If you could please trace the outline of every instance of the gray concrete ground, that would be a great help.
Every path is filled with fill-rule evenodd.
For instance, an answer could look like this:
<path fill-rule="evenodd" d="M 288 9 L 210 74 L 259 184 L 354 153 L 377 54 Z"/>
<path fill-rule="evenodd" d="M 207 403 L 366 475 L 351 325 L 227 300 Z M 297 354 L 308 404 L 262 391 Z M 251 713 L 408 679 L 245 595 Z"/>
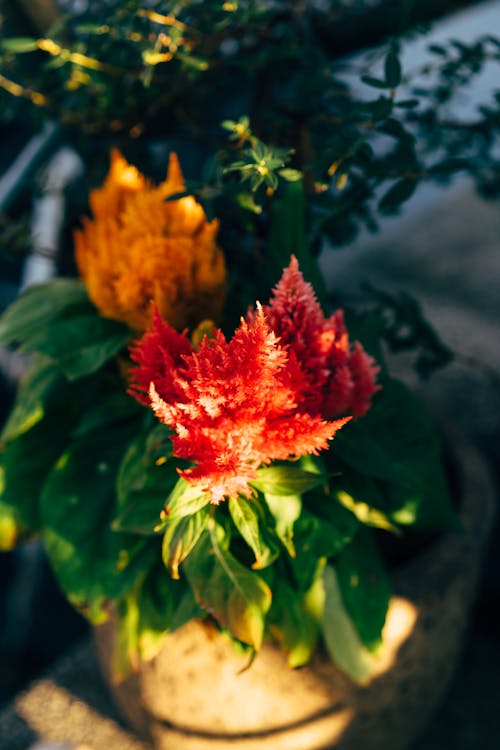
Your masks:
<path fill-rule="evenodd" d="M 322 264 L 330 285 L 355 289 L 362 280 L 393 290 L 398 287 L 418 296 L 427 315 L 445 342 L 460 353 L 460 358 L 422 387 L 414 378 L 405 359 L 393 363 L 423 394 L 432 407 L 456 421 L 479 447 L 497 478 L 500 453 L 500 355 L 499 336 L 500 306 L 500 203 L 483 203 L 466 186 L 410 210 L 404 219 L 394 219 L 380 236 L 358 242 L 354 248 L 329 253 Z M 64 658 L 46 677 L 21 694 L 0 715 L 0 750 L 85 750 L 146 750 L 145 746 L 124 730 L 111 704 L 98 673 L 90 643 L 86 641 Z M 498 750 L 500 733 L 500 627 L 496 618 L 500 596 L 500 534 L 497 527 L 493 537 L 481 587 L 476 615 L 471 625 L 467 646 L 449 695 L 414 750 Z"/>

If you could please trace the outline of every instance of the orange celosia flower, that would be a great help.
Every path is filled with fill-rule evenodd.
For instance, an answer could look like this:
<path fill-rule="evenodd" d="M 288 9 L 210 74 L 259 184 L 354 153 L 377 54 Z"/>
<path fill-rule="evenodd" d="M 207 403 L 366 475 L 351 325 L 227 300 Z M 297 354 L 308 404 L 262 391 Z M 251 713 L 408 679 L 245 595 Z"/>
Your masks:
<path fill-rule="evenodd" d="M 218 220 L 208 222 L 201 205 L 190 195 L 170 202 L 168 197 L 185 190 L 184 180 L 176 154 L 171 153 L 166 181 L 155 187 L 115 149 L 111 155 L 111 167 L 103 186 L 91 192 L 90 201 L 93 219 L 83 219 L 83 229 L 75 233 L 76 261 L 90 298 L 104 316 L 123 321 L 135 330 L 143 331 L 150 325 L 152 317 L 151 302 L 155 303 L 162 316 L 176 329 L 193 328 L 204 318 L 219 319 L 225 298 L 226 272 L 223 254 L 216 243 Z"/>
<path fill-rule="evenodd" d="M 193 462 L 194 466 L 179 473 L 189 482 L 210 493 L 213 504 L 229 496 L 251 494 L 250 483 L 261 465 L 320 452 L 328 447 L 328 442 L 352 416 L 343 408 L 335 409 L 332 404 L 336 394 L 360 413 L 368 407 L 368 380 L 373 394 L 376 366 L 359 345 L 347 355 L 344 330 L 331 337 L 332 324 L 323 317 L 310 286 L 305 283 L 293 258 L 268 308 L 260 308 L 243 321 L 229 342 L 218 329 L 213 338 L 204 337 L 198 352 L 194 350 L 186 335 L 177 333 L 156 314 L 151 328 L 130 351 L 134 362 L 131 391 L 138 399 L 150 405 L 159 419 L 174 430 L 172 441 L 175 455 Z M 343 352 L 352 370 L 347 388 L 343 378 L 335 379 L 333 371 L 337 351 Z M 342 418 L 332 420 L 328 412 L 343 411 Z M 302 316 L 293 318 L 295 308 Z M 322 396 L 317 398 L 318 383 Z"/>

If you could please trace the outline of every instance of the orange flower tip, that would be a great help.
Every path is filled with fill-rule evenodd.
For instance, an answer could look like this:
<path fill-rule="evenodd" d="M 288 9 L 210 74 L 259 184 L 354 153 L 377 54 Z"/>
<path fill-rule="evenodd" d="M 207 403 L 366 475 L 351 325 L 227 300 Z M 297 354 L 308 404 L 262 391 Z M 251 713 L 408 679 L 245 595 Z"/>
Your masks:
<path fill-rule="evenodd" d="M 110 168 L 102 186 L 92 191 L 89 198 L 93 218 L 84 220 L 82 228 L 75 233 L 75 258 L 79 273 L 84 282 L 90 299 L 104 317 L 122 321 L 134 331 L 141 332 L 148 328 L 153 317 L 152 302 L 175 330 L 194 329 L 199 321 L 210 318 L 217 321 L 221 316 L 225 298 L 227 273 L 223 254 L 216 241 L 218 221 L 208 222 L 202 206 L 191 196 L 168 202 L 165 198 L 185 190 L 184 180 L 177 155 L 170 154 L 167 180 L 157 187 L 144 177 L 135 166 L 129 164 L 118 149 L 112 149 Z"/>

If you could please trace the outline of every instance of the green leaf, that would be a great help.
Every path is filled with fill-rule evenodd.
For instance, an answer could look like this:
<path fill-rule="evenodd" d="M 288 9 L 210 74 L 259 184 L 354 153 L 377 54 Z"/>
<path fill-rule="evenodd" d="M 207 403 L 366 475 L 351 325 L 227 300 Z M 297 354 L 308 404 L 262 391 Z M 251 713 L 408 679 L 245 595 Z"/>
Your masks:
<path fill-rule="evenodd" d="M 112 662 L 113 679 L 122 680 L 138 669 L 141 661 L 148 661 L 156 656 L 164 643 L 166 636 L 189 620 L 204 615 L 195 602 L 192 593 L 185 582 L 174 581 L 168 575 L 163 565 L 159 561 L 154 563 L 143 579 L 139 581 L 118 603 L 117 634 L 113 649 Z"/>
<path fill-rule="evenodd" d="M 1 40 L 0 48 L 3 52 L 19 54 L 35 51 L 38 49 L 38 42 L 36 39 L 28 37 L 12 37 Z"/>
<path fill-rule="evenodd" d="M 39 284 L 31 286 L 16 300 L 7 309 L 0 318 L 0 342 L 6 344 L 28 340 L 35 336 L 40 327 L 63 316 L 71 314 L 73 310 L 78 309 L 83 305 L 89 304 L 85 289 L 81 282 L 71 279 L 56 279 L 44 284 Z"/>
<path fill-rule="evenodd" d="M 95 622 L 103 618 L 106 612 L 104 606 L 107 600 L 120 599 L 147 570 L 156 551 L 154 545 L 145 546 L 144 541 L 134 536 L 116 533 L 111 530 L 111 520 L 115 513 L 115 477 L 121 457 L 130 438 L 133 426 L 125 425 L 86 435 L 75 440 L 61 457 L 46 481 L 41 500 L 41 512 L 44 541 L 50 561 L 60 584 L 71 602 Z"/>
<path fill-rule="evenodd" d="M 306 230 L 306 201 L 303 180 L 285 182 L 283 189 L 272 201 L 268 245 L 267 264 L 269 272 L 269 286 L 274 285 L 280 277 L 283 269 L 288 266 L 292 253 L 296 256 L 305 279 L 312 283 L 319 301 L 324 303 L 328 298 L 323 279 L 316 262 L 310 250 Z"/>
<path fill-rule="evenodd" d="M 299 181 L 303 179 L 303 173 L 298 170 L 290 168 L 284 168 L 278 171 L 279 176 L 289 182 L 294 182 Z"/>
<path fill-rule="evenodd" d="M 323 578 L 325 598 L 322 628 L 325 644 L 332 659 L 340 669 L 355 682 L 361 685 L 368 683 L 376 668 L 376 656 L 364 646 L 354 625 L 344 605 L 336 573 L 332 566 L 327 565 L 324 571 Z"/>
<path fill-rule="evenodd" d="M 191 554 L 185 561 L 184 568 L 196 600 L 201 607 L 214 616 L 221 626 L 228 629 L 234 637 L 258 650 L 262 642 L 265 625 L 265 616 L 271 605 L 271 591 L 263 579 L 257 574 L 241 565 L 227 549 L 228 541 L 222 528 L 212 520 L 208 531 L 204 532 Z"/>
<path fill-rule="evenodd" d="M 228 506 L 231 516 L 236 527 L 255 555 L 255 561 L 252 566 L 255 570 L 267 567 L 278 557 L 280 550 L 275 537 L 266 518 L 265 510 L 257 497 L 249 499 L 239 496 L 229 498 Z"/>
<path fill-rule="evenodd" d="M 381 89 L 386 89 L 390 88 L 389 84 L 385 81 L 368 75 L 361 76 L 361 81 L 367 85 L 374 88 Z"/>
<path fill-rule="evenodd" d="M 167 523 L 163 539 L 162 553 L 164 564 L 170 571 L 172 578 L 179 579 L 179 566 L 188 556 L 198 541 L 201 535 L 206 528 L 210 515 L 210 510 L 206 505 L 191 515 L 174 518 Z"/>
<path fill-rule="evenodd" d="M 161 514 L 169 495 L 180 479 L 176 470 L 179 465 L 172 457 L 172 448 L 168 429 L 163 424 L 157 424 L 153 427 L 142 431 L 130 444 L 120 465 L 117 478 L 117 493 L 119 513 L 113 524 L 113 529 L 148 535 L 156 533 L 161 525 Z"/>
<path fill-rule="evenodd" d="M 53 358 L 59 365 L 67 377 L 71 380 L 77 379 L 96 371 L 123 348 L 131 338 L 131 331 L 125 326 L 115 321 L 99 316 L 94 309 L 90 307 L 84 314 L 67 319 L 54 322 L 42 339 L 33 339 L 28 343 L 26 348 L 34 348 L 45 353 Z"/>
<path fill-rule="evenodd" d="M 256 477 L 250 484 L 265 494 L 268 493 L 275 496 L 287 496 L 301 494 L 314 488 L 325 484 L 327 480 L 325 475 L 304 470 L 295 464 L 290 462 L 286 464 L 261 467 L 256 473 Z"/>
<path fill-rule="evenodd" d="M 273 588 L 273 602 L 269 617 L 271 634 L 288 653 L 288 663 L 293 668 L 301 667 L 309 661 L 317 646 L 324 603 L 324 589 L 321 577 L 317 575 L 311 587 L 307 592 L 297 592 L 281 577 L 276 578 L 276 584 Z"/>
<path fill-rule="evenodd" d="M 419 104 L 419 100 L 415 98 L 410 98 L 412 99 L 399 100 L 395 102 L 395 106 L 405 109 L 412 109 L 418 106 Z"/>
<path fill-rule="evenodd" d="M 335 561 L 337 580 L 347 612 L 355 625 L 362 641 L 369 650 L 375 651 L 382 645 L 382 630 L 384 626 L 391 594 L 391 589 L 387 573 L 379 552 L 373 532 L 361 526 L 354 539 L 340 552 Z"/>
<path fill-rule="evenodd" d="M 362 419 L 350 422 L 336 436 L 332 448 L 332 455 L 360 474 L 385 482 L 383 489 L 385 507 L 381 508 L 392 520 L 417 526 L 427 529 L 447 529 L 456 527 L 456 518 L 452 505 L 443 463 L 442 446 L 436 429 L 422 405 L 403 384 L 395 380 L 387 380 L 372 407 Z"/>
<path fill-rule="evenodd" d="M 255 196 L 251 193 L 245 192 L 241 192 L 236 195 L 235 199 L 239 206 L 244 209 L 248 210 L 257 215 L 260 215 L 262 212 L 262 206 L 258 205 L 255 201 Z"/>
<path fill-rule="evenodd" d="M 18 518 L 15 510 L 12 506 L 5 503 L 0 500 L 0 552 L 12 550 L 18 542 L 21 535 L 21 531 Z M 0 482 L 1 480 L 1 468 L 0 470 Z"/>
<path fill-rule="evenodd" d="M 139 629 L 138 640 L 139 652 L 143 660 L 147 661 L 154 657 L 162 646 L 166 636 L 190 620 L 203 615 L 186 583 L 172 580 L 162 565 L 154 567 L 141 587 L 139 593 Z"/>
<path fill-rule="evenodd" d="M 22 379 L 17 391 L 14 405 L 2 430 L 1 441 L 6 442 L 13 440 L 29 430 L 42 420 L 48 409 L 68 395 L 69 390 L 65 379 L 58 368 L 52 361 L 40 356 L 35 359 Z"/>
<path fill-rule="evenodd" d="M 412 196 L 418 185 L 418 180 L 414 178 L 403 178 L 392 185 L 382 197 L 378 205 L 379 211 L 387 214 L 395 212 L 398 208 Z"/>
<path fill-rule="evenodd" d="M 294 524 L 301 514 L 302 506 L 302 500 L 300 495 L 277 496 L 266 492 L 265 497 L 266 503 L 274 519 L 275 523 L 276 532 L 279 538 L 286 548 L 290 556 L 294 557 L 296 554 L 293 541 L 293 532 Z"/>
<path fill-rule="evenodd" d="M 73 380 L 96 371 L 121 349 L 131 337 L 131 331 L 127 326 L 99 315 L 89 301 L 83 286 L 79 281 L 68 279 L 58 279 L 31 287 L 8 308 L 0 320 L 0 343 L 19 343 L 23 351 L 40 351 L 55 360 L 69 379 Z"/>
<path fill-rule="evenodd" d="M 400 61 L 398 56 L 393 49 L 386 55 L 384 66 L 385 76 L 385 80 L 387 84 L 391 89 L 395 89 L 401 82 L 402 76 L 402 70 Z"/>
<path fill-rule="evenodd" d="M 315 575 L 319 558 L 329 558 L 338 554 L 351 540 L 358 529 L 359 523 L 354 515 L 326 497 L 325 501 L 330 507 L 328 511 L 329 518 L 321 517 L 304 508 L 294 527 L 294 543 L 296 554 L 290 561 L 299 588 L 306 591 L 311 585 Z"/>
<path fill-rule="evenodd" d="M 333 493 L 337 501 L 357 518 L 361 524 L 372 527 L 386 530 L 399 535 L 399 530 L 392 522 L 388 515 L 377 508 L 361 499 L 356 494 L 356 497 L 342 489 L 338 489 Z M 377 502 L 382 502 L 377 497 Z"/>
<path fill-rule="evenodd" d="M 133 589 L 125 595 L 118 605 L 116 626 L 111 663 L 113 678 L 118 682 L 123 680 L 138 670 L 140 665 L 139 650 L 139 623 L 140 611 L 136 593 Z"/>
<path fill-rule="evenodd" d="M 210 495 L 206 493 L 202 493 L 197 486 L 192 485 L 182 478 L 179 478 L 174 488 L 168 498 L 165 513 L 166 516 L 165 523 L 167 523 L 173 518 L 177 518 L 187 516 L 195 513 L 210 502 Z"/>
<path fill-rule="evenodd" d="M 45 480 L 57 460 L 68 443 L 69 435 L 76 418 L 71 404 L 65 408 L 53 411 L 27 431 L 5 444 L 0 452 L 0 501 L 12 508 L 20 535 L 37 532 L 40 526 L 39 509 L 39 501 Z"/>

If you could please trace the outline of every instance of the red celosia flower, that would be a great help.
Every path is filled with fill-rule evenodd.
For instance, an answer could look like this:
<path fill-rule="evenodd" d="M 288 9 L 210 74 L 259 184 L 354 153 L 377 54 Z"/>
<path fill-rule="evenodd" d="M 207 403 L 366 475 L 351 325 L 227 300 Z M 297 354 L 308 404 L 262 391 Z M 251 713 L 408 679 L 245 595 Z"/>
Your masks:
<path fill-rule="evenodd" d="M 296 358 L 304 378 L 302 396 L 307 402 L 309 410 L 314 413 L 318 412 L 327 418 L 343 415 L 358 417 L 364 414 L 370 406 L 371 398 L 378 388 L 375 378 L 379 368 L 358 342 L 350 345 L 342 311 L 338 310 L 330 318 L 325 318 L 311 285 L 305 281 L 299 269 L 297 260 L 293 255 L 290 264 L 284 271 L 281 279 L 274 290 L 269 306 L 264 308 L 265 317 L 270 327 L 279 338 L 281 345 L 287 347 L 290 359 Z"/>
<path fill-rule="evenodd" d="M 158 418 L 173 429 L 172 443 L 175 455 L 193 462 L 193 467 L 179 473 L 188 481 L 211 495 L 212 502 L 218 503 L 227 496 L 251 495 L 250 483 L 259 467 L 274 460 L 295 458 L 305 454 L 317 454 L 350 418 L 365 411 L 374 390 L 375 365 L 358 344 L 350 349 L 340 313 L 325 321 L 311 287 L 302 278 L 296 260 L 292 259 L 268 308 L 259 308 L 247 321 L 243 320 L 229 342 L 218 329 L 212 338 L 205 337 L 198 351 L 194 350 L 186 335 L 177 333 L 156 314 L 151 328 L 131 351 L 134 362 L 132 391 L 137 398 L 150 404 Z M 341 414 L 343 419 L 330 419 Z"/>

